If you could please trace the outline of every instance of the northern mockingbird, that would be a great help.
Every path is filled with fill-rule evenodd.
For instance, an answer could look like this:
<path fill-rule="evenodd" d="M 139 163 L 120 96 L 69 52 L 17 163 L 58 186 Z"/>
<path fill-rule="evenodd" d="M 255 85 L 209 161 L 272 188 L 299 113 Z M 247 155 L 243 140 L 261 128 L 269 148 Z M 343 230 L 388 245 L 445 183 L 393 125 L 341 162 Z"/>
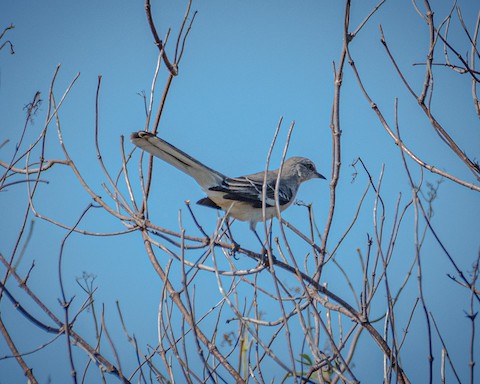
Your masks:
<path fill-rule="evenodd" d="M 198 201 L 197 204 L 224 210 L 228 216 L 250 223 L 250 228 L 255 232 L 256 223 L 264 220 L 262 209 L 262 191 L 265 175 L 264 171 L 248 175 L 232 178 L 226 176 L 208 167 L 167 142 L 148 132 L 142 131 L 132 133 L 131 138 L 132 143 L 144 150 L 172 165 L 195 179 L 208 196 Z M 301 183 L 314 178 L 326 179 L 317 171 L 313 162 L 307 158 L 299 157 L 291 157 L 284 162 L 278 188 L 278 200 L 280 211 L 284 210 L 292 204 Z M 265 221 L 276 216 L 275 199 L 275 189 L 279 169 L 268 171 L 266 176 Z"/>

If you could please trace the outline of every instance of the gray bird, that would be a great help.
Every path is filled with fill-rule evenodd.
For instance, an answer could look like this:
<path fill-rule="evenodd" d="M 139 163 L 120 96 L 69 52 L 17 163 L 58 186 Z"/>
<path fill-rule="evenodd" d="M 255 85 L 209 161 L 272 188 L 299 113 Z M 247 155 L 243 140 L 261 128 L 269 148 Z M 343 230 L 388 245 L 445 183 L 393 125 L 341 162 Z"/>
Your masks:
<path fill-rule="evenodd" d="M 199 200 L 198 204 L 223 210 L 231 217 L 243 221 L 250 222 L 250 228 L 255 232 L 256 223 L 264 220 L 262 209 L 262 188 L 264 181 L 265 171 L 243 176 L 231 178 L 206 166 L 179 149 L 149 132 L 142 131 L 132 133 L 131 140 L 134 145 L 165 161 L 194 178 L 208 196 Z M 292 204 L 301 183 L 314 178 L 326 179 L 317 171 L 313 161 L 303 157 L 291 157 L 284 161 L 280 178 L 278 192 L 278 200 L 280 211 L 284 210 Z M 265 221 L 276 216 L 275 199 L 275 189 L 279 169 L 268 171 L 266 179 Z"/>

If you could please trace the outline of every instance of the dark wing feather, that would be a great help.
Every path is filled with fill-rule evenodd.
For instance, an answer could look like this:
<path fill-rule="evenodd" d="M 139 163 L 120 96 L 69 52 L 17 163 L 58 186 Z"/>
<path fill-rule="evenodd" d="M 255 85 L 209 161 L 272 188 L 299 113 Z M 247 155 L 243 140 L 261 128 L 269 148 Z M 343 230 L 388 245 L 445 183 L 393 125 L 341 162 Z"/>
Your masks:
<path fill-rule="evenodd" d="M 197 201 L 197 204 L 221 210 L 221 207 L 219 206 L 213 201 L 208 197 L 206 197 Z"/>
<path fill-rule="evenodd" d="M 210 190 L 225 193 L 224 199 L 242 201 L 250 204 L 255 208 L 262 208 L 262 196 L 263 176 L 261 181 L 254 180 L 249 177 L 240 177 L 236 178 L 227 178 L 218 186 L 211 187 Z M 266 207 L 273 207 L 275 204 L 275 189 L 276 179 L 272 182 L 266 184 L 266 197 L 265 201 Z M 284 205 L 290 202 L 293 197 L 293 191 L 289 188 L 285 188 L 284 186 L 279 189 L 279 202 L 280 206 Z"/>

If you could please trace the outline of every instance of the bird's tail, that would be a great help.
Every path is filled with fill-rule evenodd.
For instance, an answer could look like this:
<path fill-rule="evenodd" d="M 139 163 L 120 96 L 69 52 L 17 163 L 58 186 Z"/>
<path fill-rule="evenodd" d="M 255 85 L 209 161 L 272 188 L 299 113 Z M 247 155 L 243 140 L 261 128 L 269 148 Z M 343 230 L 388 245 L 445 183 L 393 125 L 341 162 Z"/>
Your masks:
<path fill-rule="evenodd" d="M 169 143 L 146 131 L 142 131 L 132 133 L 131 138 L 132 143 L 137 146 L 155 156 L 167 162 L 195 179 L 203 189 L 207 190 L 212 187 L 220 185 L 226 177 L 220 173 L 206 166 Z"/>

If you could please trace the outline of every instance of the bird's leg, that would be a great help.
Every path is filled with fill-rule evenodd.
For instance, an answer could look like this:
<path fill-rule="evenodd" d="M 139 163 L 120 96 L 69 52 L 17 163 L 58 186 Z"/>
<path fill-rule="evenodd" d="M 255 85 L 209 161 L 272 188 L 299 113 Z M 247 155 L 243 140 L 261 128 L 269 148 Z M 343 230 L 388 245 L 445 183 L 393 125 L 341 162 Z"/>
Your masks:
<path fill-rule="evenodd" d="M 236 253 L 240 247 L 240 244 L 236 242 L 233 238 L 233 236 L 230 227 L 230 222 L 228 218 L 227 219 L 225 222 L 227 231 L 227 236 L 232 243 L 233 245 L 233 249 L 229 251 L 230 255 L 234 257 L 236 260 Z"/>
<path fill-rule="evenodd" d="M 258 261 L 264 265 L 268 265 L 269 264 L 268 255 L 268 251 L 266 247 L 265 243 L 260 237 L 254 225 L 250 224 L 250 228 L 257 238 L 261 245 L 261 249 L 260 253 L 262 256 L 262 260 Z M 267 244 L 271 244 L 271 237 L 272 233 L 270 230 L 270 242 Z"/>
<path fill-rule="evenodd" d="M 262 248 L 261 249 L 261 253 L 264 254 L 266 253 L 266 248 L 263 241 L 262 241 L 255 228 L 251 228 L 251 229 L 260 243 Z"/>

